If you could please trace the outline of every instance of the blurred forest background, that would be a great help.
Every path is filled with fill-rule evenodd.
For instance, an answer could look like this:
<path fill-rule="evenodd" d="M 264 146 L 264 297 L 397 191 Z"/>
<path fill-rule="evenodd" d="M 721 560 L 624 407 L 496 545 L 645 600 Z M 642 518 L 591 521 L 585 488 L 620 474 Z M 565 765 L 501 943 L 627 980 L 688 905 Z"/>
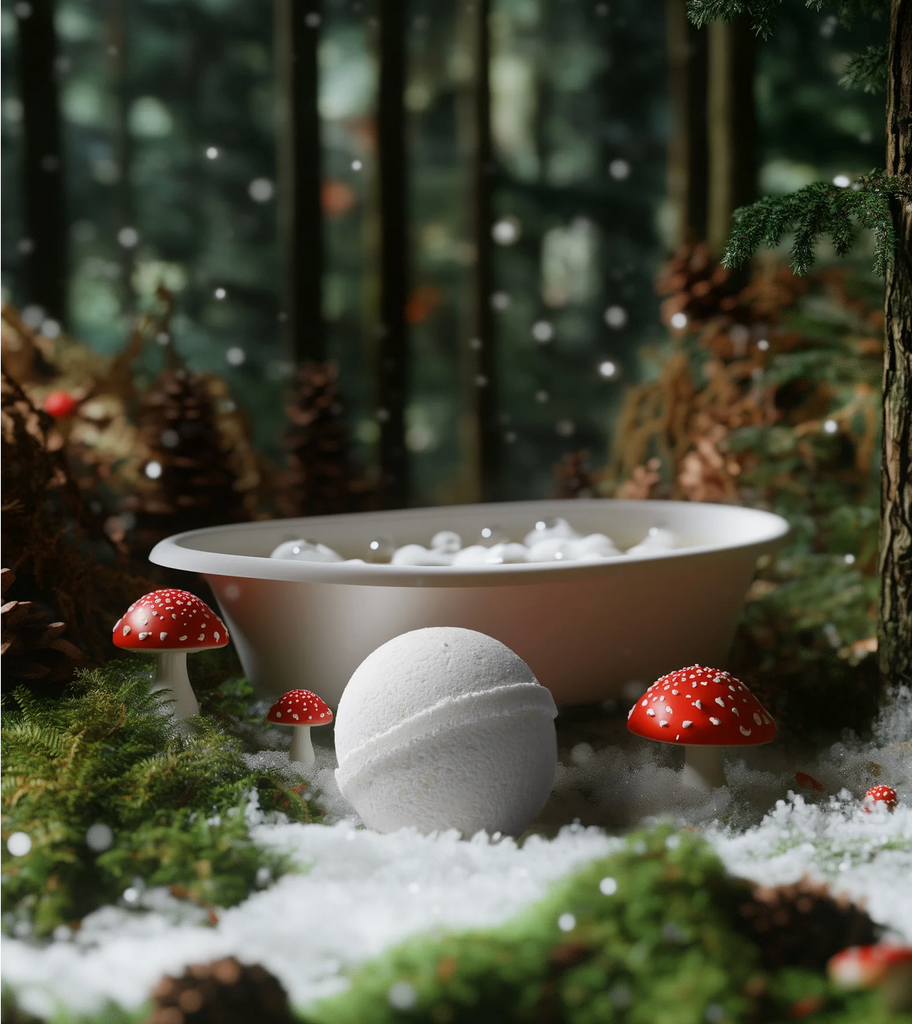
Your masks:
<path fill-rule="evenodd" d="M 22 29 L 47 3 L 4 2 L 2 18 L 3 294 L 48 339 L 65 330 L 103 355 L 122 350 L 137 314 L 149 309 L 161 284 L 176 300 L 170 330 L 190 368 L 218 373 L 248 416 L 259 452 L 281 461 L 282 395 L 295 369 L 280 232 L 289 215 L 280 175 L 282 84 L 276 46 L 282 35 L 281 7 L 235 0 L 58 0 L 54 17 L 62 142 L 41 173 L 64 180 L 66 307 L 48 312 L 30 291 L 28 262 L 40 259 L 28 234 L 24 199 Z M 669 332 L 661 321 L 654 281 L 680 239 L 666 179 L 673 124 L 665 3 L 660 0 L 497 0 L 490 11 L 490 310 L 500 454 L 496 498 L 546 497 L 553 489 L 552 465 L 566 452 L 587 449 L 595 466 L 608 459 L 624 386 L 658 374 Z M 472 185 L 472 5 L 413 0 L 404 10 L 410 264 L 406 313 L 410 348 L 404 417 L 413 504 L 438 504 L 473 497 L 465 485 L 460 420 L 468 383 L 461 355 L 474 336 Z M 376 242 L 378 19 L 369 1 L 325 0 L 308 25 L 319 37 L 319 102 L 325 261 L 323 271 L 324 355 L 337 361 L 355 453 L 370 466 L 380 429 L 370 372 L 377 276 Z M 815 180 L 850 179 L 883 163 L 883 104 L 881 96 L 836 88 L 849 54 L 882 37 L 883 27 L 856 23 L 850 30 L 796 3 L 783 5 L 776 37 L 756 44 L 756 195 L 785 192 Z M 140 356 L 140 387 L 156 374 L 162 360 L 153 345 Z"/>
<path fill-rule="evenodd" d="M 883 290 L 864 243 L 841 261 L 822 245 L 812 275 L 796 279 L 784 248 L 733 274 L 718 265 L 735 207 L 821 181 L 846 189 L 884 161 L 884 95 L 839 85 L 851 56 L 886 39 L 885 21 L 856 19 L 850 27 L 798 1 L 780 5 L 778 30 L 765 42 L 740 25 L 689 26 L 683 0 L 381 0 L 275 0 L 6 0 L 2 11 L 4 676 L 45 686 L 110 657 L 110 626 L 125 605 L 156 584 L 202 587 L 150 565 L 146 557 L 157 539 L 221 521 L 469 501 L 601 496 L 738 502 L 785 514 L 793 529 L 788 547 L 764 564 L 750 592 L 730 665 L 793 731 L 863 722 L 876 709 Z"/>

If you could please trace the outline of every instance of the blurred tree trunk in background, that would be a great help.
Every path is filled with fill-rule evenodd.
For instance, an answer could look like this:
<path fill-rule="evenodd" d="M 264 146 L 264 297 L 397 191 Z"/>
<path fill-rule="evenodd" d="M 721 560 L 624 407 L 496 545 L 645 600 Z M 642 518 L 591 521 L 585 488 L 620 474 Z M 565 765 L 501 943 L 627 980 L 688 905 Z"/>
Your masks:
<path fill-rule="evenodd" d="M 704 30 L 696 28 L 687 17 L 686 0 L 666 0 L 669 89 L 672 123 L 668 154 L 668 192 L 673 209 L 672 248 L 686 241 L 708 240 L 716 258 L 723 252 L 734 210 L 754 200 L 756 187 L 756 122 L 754 98 L 755 40 L 747 20 L 742 17 L 731 23 L 714 22 Z"/>
<path fill-rule="evenodd" d="M 377 114 L 379 201 L 379 307 L 376 325 L 376 406 L 379 428 L 380 497 L 383 508 L 400 508 L 408 505 L 410 494 L 409 462 L 405 441 L 405 412 L 409 355 L 405 312 L 408 296 L 411 251 L 408 212 L 406 116 L 404 102 L 407 60 L 406 0 L 379 0 L 375 7 L 378 22 L 379 72 Z"/>
<path fill-rule="evenodd" d="M 286 341 L 294 362 L 299 366 L 307 360 L 320 361 L 326 359 L 322 310 L 322 283 L 324 256 L 321 202 L 321 142 L 319 106 L 318 59 L 321 19 L 320 3 L 314 0 L 305 5 L 294 0 L 278 0 L 275 11 L 275 40 L 279 73 L 280 129 L 278 133 L 280 212 L 279 232 L 285 272 L 282 290 L 282 308 L 285 315 Z"/>
<path fill-rule="evenodd" d="M 496 501 L 499 474 L 500 434 L 498 429 L 494 346 L 492 255 L 493 190 L 496 172 L 491 135 L 489 0 L 476 0 L 462 9 L 463 29 L 472 58 L 473 78 L 464 95 L 462 123 L 466 128 L 467 149 L 471 154 L 470 186 L 471 204 L 471 227 L 474 255 L 471 276 L 472 295 L 468 337 L 463 342 L 463 377 L 461 390 L 464 397 L 460 429 L 462 477 L 460 491 L 463 502 Z"/>
<path fill-rule="evenodd" d="M 880 562 L 881 590 L 879 634 L 879 664 L 885 681 L 912 683 L 912 202 L 896 198 L 891 204 L 898 245 L 886 279 L 886 339 L 883 385 L 883 466 Z M 887 103 L 887 175 L 912 176 L 912 0 L 892 0 Z"/>
<path fill-rule="evenodd" d="M 755 36 L 746 17 L 740 17 L 729 23 L 714 22 L 708 27 L 707 110 L 708 170 L 708 189 L 707 238 L 715 255 L 721 256 L 730 232 L 732 212 L 756 199 L 756 122 L 754 98 L 755 54 L 756 47 Z"/>
<path fill-rule="evenodd" d="M 59 103 L 57 55 L 54 19 L 56 8 L 55 0 L 33 0 L 28 4 L 16 5 L 19 38 L 18 67 L 23 114 L 24 141 L 23 190 L 25 232 L 19 246 L 24 262 L 25 290 L 28 302 L 41 306 L 46 315 L 66 323 L 68 259 L 68 234 L 65 211 L 62 148 L 62 130 Z"/>
<path fill-rule="evenodd" d="M 110 59 L 114 112 L 113 141 L 114 161 L 118 172 L 115 195 L 116 219 L 115 229 L 119 232 L 126 228 L 135 228 L 134 219 L 133 191 L 131 178 L 132 142 L 129 121 L 131 96 L 129 77 L 127 15 L 127 0 L 111 0 L 107 29 L 107 51 Z M 132 284 L 135 245 L 122 243 L 119 248 L 120 277 L 119 284 L 122 312 L 131 316 L 134 311 L 134 292 Z M 121 241 L 130 240 L 125 235 Z"/>
<path fill-rule="evenodd" d="M 671 236 L 671 248 L 677 248 L 688 239 L 705 240 L 707 231 L 708 194 L 707 89 L 707 33 L 696 28 L 687 17 L 686 0 L 667 0 L 666 6 L 669 83 L 669 99 L 672 121 L 668 153 L 668 194 L 673 210 L 674 221 Z"/>

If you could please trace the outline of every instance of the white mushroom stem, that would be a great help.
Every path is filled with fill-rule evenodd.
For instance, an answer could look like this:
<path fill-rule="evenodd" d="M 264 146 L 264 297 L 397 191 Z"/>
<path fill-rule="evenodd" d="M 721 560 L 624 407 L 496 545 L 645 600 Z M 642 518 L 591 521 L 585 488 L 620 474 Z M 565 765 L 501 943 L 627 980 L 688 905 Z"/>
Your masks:
<path fill-rule="evenodd" d="M 289 754 L 289 762 L 299 762 L 305 765 L 309 765 L 315 762 L 315 755 L 310 735 L 311 725 L 294 725 L 293 730 L 293 736 Z"/>
<path fill-rule="evenodd" d="M 707 746 L 685 745 L 685 760 L 682 779 L 684 784 L 707 791 L 727 785 L 722 764 L 722 746 Z"/>
<path fill-rule="evenodd" d="M 153 691 L 167 689 L 172 691 L 172 697 L 175 701 L 173 713 L 175 718 L 182 719 L 199 714 L 199 706 L 191 686 L 187 672 L 186 661 L 187 654 L 193 652 L 186 650 L 178 651 L 157 651 L 157 670 L 152 686 Z"/>

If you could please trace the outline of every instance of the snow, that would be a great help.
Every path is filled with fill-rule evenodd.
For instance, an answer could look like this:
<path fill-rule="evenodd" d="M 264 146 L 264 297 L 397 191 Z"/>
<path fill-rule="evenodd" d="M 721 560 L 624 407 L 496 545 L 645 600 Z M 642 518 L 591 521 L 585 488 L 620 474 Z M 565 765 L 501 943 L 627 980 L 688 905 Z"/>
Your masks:
<path fill-rule="evenodd" d="M 629 827 L 664 820 L 701 828 L 731 872 L 763 884 L 784 884 L 808 875 L 865 902 L 869 913 L 899 941 L 912 942 L 912 721 L 912 690 L 894 690 L 869 743 L 848 736 L 815 759 L 798 757 L 774 744 L 726 761 L 728 786 L 705 796 L 683 787 L 672 748 L 625 736 L 601 751 L 579 742 L 564 760 L 541 825 L 554 836 L 531 835 L 522 842 L 482 834 L 464 842 L 454 831 L 425 836 L 408 829 L 384 836 L 363 828 L 335 787 L 332 752 L 317 745 L 317 763 L 304 773 L 326 809 L 328 825 L 302 825 L 267 819 L 252 802 L 248 812 L 256 840 L 291 852 L 300 870 L 235 907 L 221 911 L 214 927 L 206 923 L 204 912 L 159 890 L 133 892 L 118 906 L 104 907 L 89 916 L 76 934 L 62 928 L 43 947 L 5 936 L 2 943 L 4 981 L 16 989 L 24 1009 L 47 1018 L 59 999 L 72 1011 L 92 1014 L 108 999 L 136 1009 L 163 973 L 181 973 L 186 964 L 232 954 L 245 963 L 261 962 L 277 976 L 298 1006 L 345 989 L 345 971 L 416 933 L 496 926 L 542 896 L 552 881 L 617 848 Z M 859 798 L 874 781 L 890 783 L 900 795 L 897 810 L 863 813 Z M 286 764 L 284 751 L 267 751 L 249 758 L 250 765 Z M 823 785 L 823 793 L 798 787 L 794 772 L 806 772 Z M 577 816 L 587 824 L 561 825 Z"/>
<path fill-rule="evenodd" d="M 255 826 L 256 839 L 292 851 L 303 873 L 288 876 L 234 908 L 221 911 L 215 928 L 199 920 L 173 920 L 170 900 L 159 896 L 160 910 L 140 914 L 125 907 L 105 907 L 89 916 L 77 934 L 39 949 L 17 940 L 3 939 L 3 978 L 18 989 L 23 1008 L 42 1016 L 48 1010 L 47 990 L 62 996 L 70 1008 L 91 1014 L 107 996 L 128 1008 L 138 1007 L 163 973 L 181 973 L 186 964 L 233 954 L 244 963 L 260 962 L 279 977 L 294 1002 L 300 1004 L 343 990 L 342 968 L 357 964 L 416 932 L 496 925 L 544 894 L 551 881 L 614 848 L 619 841 L 594 828 L 567 827 L 552 841 L 532 836 L 520 849 L 512 839 L 493 841 L 483 834 L 466 843 L 453 831 L 430 837 L 408 830 L 384 836 L 358 827 L 349 819 L 330 826 L 291 824 Z"/>

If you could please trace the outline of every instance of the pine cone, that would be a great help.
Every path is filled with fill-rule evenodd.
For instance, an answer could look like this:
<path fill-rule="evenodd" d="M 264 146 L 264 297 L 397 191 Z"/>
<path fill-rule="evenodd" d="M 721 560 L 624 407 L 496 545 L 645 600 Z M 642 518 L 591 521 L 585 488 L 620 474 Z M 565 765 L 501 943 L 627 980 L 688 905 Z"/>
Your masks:
<path fill-rule="evenodd" d="M 264 1024 L 293 1024 L 294 1020 L 285 991 L 279 981 L 261 965 L 244 966 L 231 956 L 213 962 L 190 965 L 180 978 L 165 975 L 152 991 L 154 1009 L 144 1024 Z"/>
<path fill-rule="evenodd" d="M 599 474 L 587 468 L 589 452 L 584 450 L 573 453 L 563 453 L 561 462 L 552 466 L 556 484 L 552 497 L 558 499 L 568 499 L 589 498 L 597 496 Z"/>
<path fill-rule="evenodd" d="M 8 681 L 42 680 L 46 682 L 61 682 L 70 678 L 75 664 L 83 658 L 82 651 L 61 636 L 67 628 L 64 622 L 48 623 L 42 610 L 30 601 L 5 600 L 7 590 L 16 578 L 11 569 L 3 568 L 0 572 L 0 584 L 3 601 L 0 613 L 2 620 L 2 643 L 0 647 L 4 677 Z"/>
<path fill-rule="evenodd" d="M 298 370 L 286 406 L 289 425 L 283 435 L 282 444 L 288 453 L 286 471 L 279 476 L 277 503 L 282 514 L 287 517 L 328 514 L 355 511 L 362 507 L 370 487 L 359 475 L 348 454 L 348 437 L 345 422 L 345 408 L 338 387 L 338 370 L 332 362 L 307 362 Z"/>
<path fill-rule="evenodd" d="M 681 246 L 666 266 L 657 283 L 657 292 L 670 296 L 662 303 L 661 312 L 663 323 L 682 330 L 685 326 L 690 330 L 699 328 L 729 307 L 733 292 L 730 272 L 713 258 L 709 245 L 705 242 L 688 242 Z M 681 325 L 673 318 L 682 313 L 687 320 Z"/>
<path fill-rule="evenodd" d="M 144 551 L 168 534 L 249 518 L 244 494 L 238 485 L 238 475 L 233 464 L 233 454 L 220 431 L 207 379 L 182 369 L 167 368 L 158 378 L 143 401 L 140 432 L 144 476 L 137 488 L 137 493 L 125 503 L 126 509 L 135 515 L 135 532 L 130 539 L 133 549 Z"/>
<path fill-rule="evenodd" d="M 787 966 L 823 971 L 830 957 L 848 946 L 872 944 L 877 940 L 879 929 L 865 912 L 844 895 L 833 897 L 827 885 L 804 878 L 791 885 L 755 888 L 750 899 L 743 903 L 739 909 L 742 929 L 759 945 L 764 966 L 771 969 Z"/>
<path fill-rule="evenodd" d="M 663 491 L 667 487 L 663 484 L 661 470 L 661 460 L 656 457 L 651 457 L 643 464 L 636 465 L 632 470 L 629 477 L 620 484 L 614 497 L 641 500 L 668 497 Z"/>

